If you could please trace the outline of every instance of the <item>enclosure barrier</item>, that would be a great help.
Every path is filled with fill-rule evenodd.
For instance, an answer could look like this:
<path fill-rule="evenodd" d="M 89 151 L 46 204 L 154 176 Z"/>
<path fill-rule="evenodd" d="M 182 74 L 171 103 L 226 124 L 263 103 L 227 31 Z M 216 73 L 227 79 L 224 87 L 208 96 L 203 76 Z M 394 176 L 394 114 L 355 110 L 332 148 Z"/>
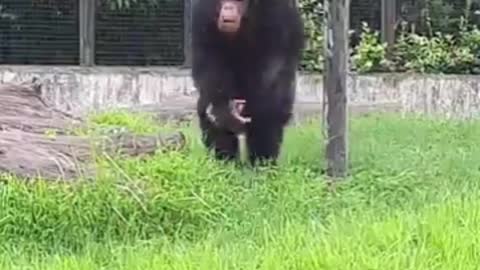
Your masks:
<path fill-rule="evenodd" d="M 191 8 L 195 0 L 48 0 L 0 0 L 0 64 L 41 65 L 72 65 L 93 66 L 97 65 L 152 66 L 189 66 L 190 56 Z M 358 40 L 362 22 L 367 22 L 371 28 L 382 31 L 383 40 L 392 45 L 395 37 L 394 32 L 399 20 L 414 21 L 419 17 L 419 0 L 361 0 L 352 1 L 350 11 L 351 19 L 350 28 L 354 31 L 351 44 L 355 45 Z M 458 12 L 462 12 L 463 0 L 449 0 Z M 298 0 L 307 5 L 322 5 L 323 0 Z"/>
<path fill-rule="evenodd" d="M 127 0 L 52 0 L 48 1 L 32 0 L 0 0 L 0 64 L 41 65 L 80 65 L 84 66 L 103 65 L 158 66 L 179 66 L 185 63 L 186 36 L 189 32 L 189 27 L 184 27 L 189 20 L 190 0 L 178 0 L 138 1 L 134 4 L 126 5 L 133 1 Z"/>

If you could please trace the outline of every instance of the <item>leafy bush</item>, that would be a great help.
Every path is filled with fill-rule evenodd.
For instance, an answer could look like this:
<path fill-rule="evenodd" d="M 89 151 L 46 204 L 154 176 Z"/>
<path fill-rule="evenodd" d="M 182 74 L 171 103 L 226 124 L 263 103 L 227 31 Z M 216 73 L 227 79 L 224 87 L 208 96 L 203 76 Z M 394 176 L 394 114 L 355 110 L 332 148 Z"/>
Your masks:
<path fill-rule="evenodd" d="M 360 73 L 377 72 L 408 72 L 458 74 L 480 74 L 480 31 L 476 26 L 468 25 L 463 18 L 457 15 L 449 4 L 442 0 L 423 1 L 420 7 L 423 11 L 422 21 L 412 22 L 410 26 L 416 31 L 407 30 L 405 23 L 400 30 L 395 45 L 388 54 L 386 45 L 380 41 L 379 33 L 369 28 L 367 24 L 363 24 L 360 43 L 353 49 L 352 62 L 352 68 Z M 306 46 L 300 68 L 305 71 L 322 72 L 323 68 L 324 57 L 323 52 L 323 6 L 320 0 L 298 0 L 305 26 Z M 448 18 L 448 24 L 444 19 Z"/>
<path fill-rule="evenodd" d="M 386 47 L 387 47 L 385 43 L 380 43 L 378 36 L 378 32 L 371 30 L 366 23 L 363 23 L 362 29 L 361 40 L 359 44 L 355 49 L 357 53 L 352 57 L 352 61 L 355 69 L 360 72 L 367 72 L 380 71 L 385 70 L 387 65 L 386 54 Z"/>
<path fill-rule="evenodd" d="M 301 69 L 308 71 L 323 71 L 323 33 L 322 22 L 323 18 L 322 14 L 323 6 L 320 0 L 300 0 L 299 5 L 304 23 L 306 40 L 306 45 L 301 65 Z"/>
<path fill-rule="evenodd" d="M 477 26 L 471 26 L 469 30 L 468 27 L 463 27 L 460 33 L 461 33 L 459 41 L 459 46 L 468 49 L 473 55 L 474 59 L 471 67 L 471 73 L 478 74 L 480 73 L 480 31 Z"/>
<path fill-rule="evenodd" d="M 423 36 L 415 33 L 406 33 L 406 31 L 402 31 L 396 43 L 394 52 L 396 71 L 413 71 L 423 73 L 470 73 L 475 60 L 475 56 L 472 52 L 473 47 L 468 40 L 461 42 L 464 35 L 471 35 L 470 32 L 465 30 L 464 32 L 460 32 L 459 39 L 450 34 L 435 33 L 432 37 Z"/>
<path fill-rule="evenodd" d="M 386 45 L 381 43 L 379 38 L 378 31 L 372 31 L 365 23 L 361 35 L 360 44 L 356 47 L 352 58 L 354 66 L 361 73 L 369 72 L 388 71 L 404 72 L 407 71 L 423 73 L 464 74 L 474 74 L 480 72 L 479 64 L 480 54 L 480 31 L 477 27 L 461 25 L 457 35 L 445 34 L 437 32 L 431 36 L 423 35 L 413 32 L 406 31 L 405 26 L 400 32 L 395 45 L 392 49 L 391 56 L 387 59 L 387 50 Z"/>

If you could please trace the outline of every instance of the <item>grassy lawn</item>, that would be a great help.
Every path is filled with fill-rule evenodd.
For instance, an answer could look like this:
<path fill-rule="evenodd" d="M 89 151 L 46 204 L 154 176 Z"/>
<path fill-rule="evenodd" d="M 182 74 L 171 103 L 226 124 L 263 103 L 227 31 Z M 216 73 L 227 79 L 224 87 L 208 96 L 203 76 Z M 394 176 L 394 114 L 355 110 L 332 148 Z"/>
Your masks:
<path fill-rule="evenodd" d="M 454 122 L 399 118 L 392 116 L 377 116 L 352 120 L 351 125 L 351 177 L 332 191 L 327 190 L 321 171 L 323 167 L 323 145 L 318 122 L 289 128 L 279 168 L 248 169 L 214 161 L 205 154 L 195 127 L 182 127 L 189 135 L 189 147 L 181 152 L 158 154 L 147 160 L 100 160 L 101 164 L 116 170 L 101 172 L 96 183 L 54 184 L 24 184 L 11 180 L 0 184 L 0 269 L 79 269 L 236 269 L 336 269 L 402 269 L 477 269 L 480 262 L 480 146 L 480 122 Z M 94 121 L 105 124 L 122 125 L 138 132 L 150 132 L 173 127 L 158 127 L 147 119 L 118 114 L 95 117 Z"/>

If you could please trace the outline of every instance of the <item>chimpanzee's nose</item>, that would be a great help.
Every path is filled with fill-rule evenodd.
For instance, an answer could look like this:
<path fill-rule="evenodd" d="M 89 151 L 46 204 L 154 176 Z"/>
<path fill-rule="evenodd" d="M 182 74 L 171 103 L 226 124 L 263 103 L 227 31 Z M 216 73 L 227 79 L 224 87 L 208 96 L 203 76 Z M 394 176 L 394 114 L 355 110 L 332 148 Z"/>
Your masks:
<path fill-rule="evenodd" d="M 235 4 L 231 3 L 224 3 L 222 7 L 223 10 L 226 11 L 230 11 L 230 12 L 234 11 L 235 7 L 236 8 Z"/>

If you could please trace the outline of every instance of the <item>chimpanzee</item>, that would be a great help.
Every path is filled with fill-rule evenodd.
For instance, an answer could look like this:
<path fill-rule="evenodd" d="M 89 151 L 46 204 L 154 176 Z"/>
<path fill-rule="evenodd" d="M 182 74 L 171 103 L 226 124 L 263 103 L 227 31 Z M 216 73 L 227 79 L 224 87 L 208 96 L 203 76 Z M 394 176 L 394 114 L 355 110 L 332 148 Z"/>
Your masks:
<path fill-rule="evenodd" d="M 256 161 L 276 161 L 283 139 L 284 129 L 291 117 L 295 98 L 295 78 L 304 45 L 304 26 L 295 0 L 197 0 L 193 8 L 192 31 L 192 77 L 199 94 L 197 109 L 204 144 L 210 149 L 214 149 L 217 158 L 231 160 L 238 156 L 238 144 L 237 135 L 243 132 L 246 136 L 250 162 L 254 165 Z M 207 112 L 209 108 L 216 121 L 212 122 Z M 239 109 L 238 101 L 244 101 L 243 109 Z"/>

